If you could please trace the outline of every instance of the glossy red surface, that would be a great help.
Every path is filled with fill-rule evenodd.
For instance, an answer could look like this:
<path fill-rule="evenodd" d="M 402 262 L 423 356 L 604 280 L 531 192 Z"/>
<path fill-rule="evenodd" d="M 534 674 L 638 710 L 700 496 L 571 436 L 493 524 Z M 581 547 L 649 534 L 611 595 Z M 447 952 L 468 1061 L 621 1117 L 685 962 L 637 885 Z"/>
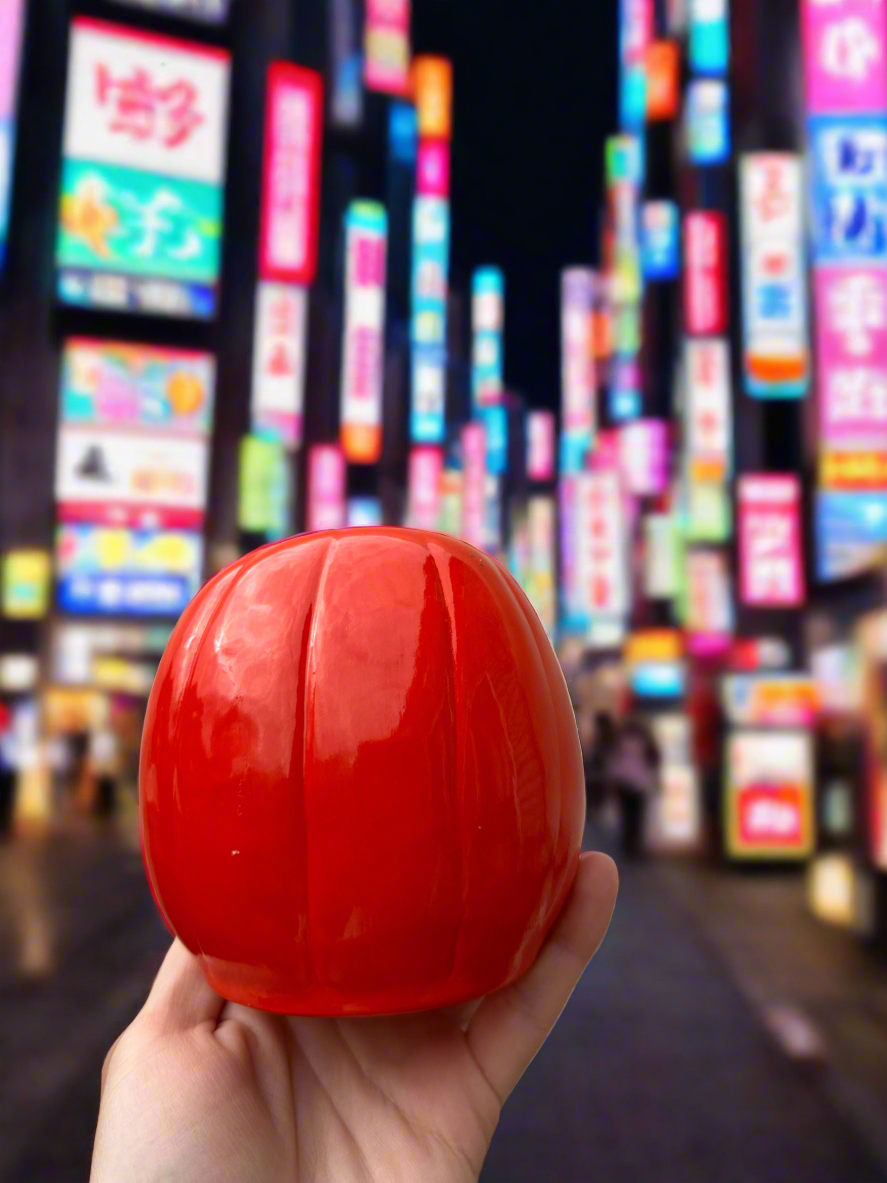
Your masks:
<path fill-rule="evenodd" d="M 432 1008 L 483 996 L 527 970 L 564 902 L 577 867 L 586 806 L 581 755 L 569 694 L 552 647 L 521 589 L 498 562 L 450 536 L 381 527 L 301 536 L 250 554 L 212 579 L 184 613 L 164 656 L 150 699 L 141 754 L 140 803 L 144 856 L 155 898 L 169 925 L 201 960 L 208 981 L 227 998 L 261 1008 L 295 1014 L 382 1014 Z"/>

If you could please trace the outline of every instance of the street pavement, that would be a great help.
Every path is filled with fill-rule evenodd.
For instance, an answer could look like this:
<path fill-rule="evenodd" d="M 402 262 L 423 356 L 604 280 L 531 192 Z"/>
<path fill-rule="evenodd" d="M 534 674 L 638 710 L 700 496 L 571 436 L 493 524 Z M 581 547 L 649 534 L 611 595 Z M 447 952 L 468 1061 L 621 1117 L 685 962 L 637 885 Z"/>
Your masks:
<path fill-rule="evenodd" d="M 846 935 L 833 933 L 805 917 L 799 881 L 785 876 L 742 877 L 693 865 L 648 863 L 623 866 L 620 899 L 608 937 L 556 1030 L 513 1095 L 503 1114 L 482 1178 L 487 1183 L 887 1183 L 877 1132 L 887 1093 L 887 1058 L 879 1056 L 887 1020 L 880 1008 L 887 992 L 887 969 Z M 10 1183 L 82 1183 L 87 1178 L 101 1065 L 106 1049 L 142 1002 L 169 940 L 145 886 L 133 836 L 82 824 L 48 840 L 18 840 L 0 848 L 0 1180 Z M 799 1061 L 787 1053 L 769 1016 L 777 1004 L 806 1018 L 824 1046 L 814 1058 Z"/>

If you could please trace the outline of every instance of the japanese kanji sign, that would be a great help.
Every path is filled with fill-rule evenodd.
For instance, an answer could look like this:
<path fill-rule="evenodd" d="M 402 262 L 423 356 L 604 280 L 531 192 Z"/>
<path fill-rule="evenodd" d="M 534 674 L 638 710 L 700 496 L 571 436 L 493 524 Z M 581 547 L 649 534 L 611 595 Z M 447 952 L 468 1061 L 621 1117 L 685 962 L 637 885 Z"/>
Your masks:
<path fill-rule="evenodd" d="M 411 437 L 415 442 L 441 443 L 445 433 L 446 362 L 446 325 L 450 237 L 450 207 L 445 195 L 417 195 L 413 205 L 413 253 L 411 326 L 412 358 Z"/>
<path fill-rule="evenodd" d="M 268 68 L 261 223 L 260 274 L 263 279 L 310 285 L 316 272 L 319 219 L 321 147 L 323 116 L 323 91 L 321 78 L 317 73 L 283 62 L 275 62 Z"/>
<path fill-rule="evenodd" d="M 816 270 L 815 295 L 817 319 L 817 356 L 819 376 L 819 412 L 821 440 L 828 445 L 852 445 L 861 443 L 887 450 L 887 270 L 875 267 L 844 268 L 823 267 Z"/>
<path fill-rule="evenodd" d="M 814 251 L 818 262 L 859 262 L 883 260 L 887 251 L 887 115 L 872 116 L 821 117 L 810 120 L 810 147 L 812 178 Z"/>
<path fill-rule="evenodd" d="M 569 467 L 581 467 L 586 450 L 592 446 L 596 424 L 596 380 L 593 333 L 593 321 L 596 277 L 594 271 L 584 268 L 566 270 L 562 275 L 561 320 L 562 354 L 562 424 L 565 437 L 571 445 L 565 450 L 574 461 Z"/>
<path fill-rule="evenodd" d="M 582 594 L 590 616 L 623 617 L 629 610 L 629 596 L 626 543 L 626 526 L 621 481 L 616 471 L 583 472 L 579 478 L 578 523 L 579 527 L 578 572 Z"/>
<path fill-rule="evenodd" d="M 732 405 L 729 348 L 724 338 L 686 341 L 685 351 L 686 367 L 686 415 L 688 474 L 693 483 L 724 482 L 732 470 Z"/>
<path fill-rule="evenodd" d="M 229 62 L 228 53 L 78 17 L 72 24 L 58 248 L 59 296 L 65 302 L 207 318 L 213 315 L 220 257 Z"/>
<path fill-rule="evenodd" d="M 799 481 L 796 476 L 768 474 L 742 477 L 738 487 L 740 573 L 740 589 L 742 601 L 751 607 L 798 607 L 805 601 L 805 588 L 801 536 L 801 494 Z"/>
<path fill-rule="evenodd" d="M 749 394 L 764 398 L 799 398 L 807 392 L 809 372 L 801 188 L 801 165 L 797 156 L 785 153 L 759 153 L 743 157 L 741 164 L 744 343 L 744 366 Z"/>

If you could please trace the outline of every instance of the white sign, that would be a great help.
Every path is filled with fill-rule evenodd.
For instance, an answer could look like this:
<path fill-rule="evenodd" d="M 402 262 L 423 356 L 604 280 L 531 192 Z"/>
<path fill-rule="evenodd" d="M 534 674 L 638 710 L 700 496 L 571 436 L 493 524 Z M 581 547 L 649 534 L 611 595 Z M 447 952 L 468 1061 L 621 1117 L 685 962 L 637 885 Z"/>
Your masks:
<path fill-rule="evenodd" d="M 227 52 L 78 17 L 72 24 L 63 153 L 66 157 L 127 167 L 164 176 L 219 184 L 223 181 L 226 145 L 229 64 Z"/>
<path fill-rule="evenodd" d="M 686 341 L 686 381 L 687 403 L 686 416 L 689 474 L 691 481 L 701 483 L 720 483 L 728 478 L 732 466 L 731 451 L 731 388 L 729 346 L 722 338 Z"/>
<path fill-rule="evenodd" d="M 629 609 L 625 522 L 621 483 L 615 471 L 584 472 L 578 476 L 579 494 L 579 536 L 578 557 L 579 585 L 590 616 L 602 615 L 619 617 L 626 615 Z"/>
<path fill-rule="evenodd" d="M 64 425 L 60 428 L 56 475 L 56 499 L 61 507 L 96 506 L 103 510 L 103 520 L 113 517 L 114 507 L 143 507 L 147 510 L 177 509 L 202 514 L 206 501 L 208 451 L 207 440 Z"/>
<path fill-rule="evenodd" d="M 306 335 L 307 295 L 305 288 L 295 285 L 260 282 L 257 289 L 252 380 L 252 425 L 255 432 L 272 436 L 289 448 L 296 448 L 301 443 Z"/>
<path fill-rule="evenodd" d="M 670 599 L 676 595 L 679 587 L 678 534 L 675 518 L 667 514 L 651 514 L 644 517 L 645 547 L 644 579 L 646 595 L 651 599 Z"/>

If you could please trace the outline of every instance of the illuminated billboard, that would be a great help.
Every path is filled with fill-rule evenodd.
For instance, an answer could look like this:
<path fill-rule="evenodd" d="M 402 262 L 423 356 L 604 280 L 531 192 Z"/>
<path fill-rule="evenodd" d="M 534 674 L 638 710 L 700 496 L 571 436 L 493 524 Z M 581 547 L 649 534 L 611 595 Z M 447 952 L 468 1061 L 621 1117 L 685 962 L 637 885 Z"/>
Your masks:
<path fill-rule="evenodd" d="M 181 613 L 200 586 L 204 541 L 199 533 L 180 530 L 138 530 L 81 523 L 60 526 L 57 539 L 58 601 L 61 610 L 82 615 L 175 616 Z"/>
<path fill-rule="evenodd" d="M 504 392 L 504 275 L 497 267 L 486 267 L 475 270 L 472 285 L 472 324 L 473 336 L 472 359 L 472 388 L 475 407 L 490 406 L 501 402 Z"/>
<path fill-rule="evenodd" d="M 0 270 L 2 268 L 5 255 L 16 131 L 16 106 L 20 53 L 23 35 L 25 0 L 0 0 Z"/>
<path fill-rule="evenodd" d="M 799 156 L 786 153 L 755 153 L 742 158 L 740 171 L 742 199 L 742 263 L 744 326 L 744 366 L 749 394 L 763 398 L 803 397 L 809 384 L 809 361 L 803 216 L 801 197 L 801 165 Z"/>
<path fill-rule="evenodd" d="M 596 371 L 594 353 L 593 319 L 595 306 L 596 274 L 589 268 L 573 268 L 562 272 L 561 305 L 561 356 L 563 459 L 565 470 L 578 471 L 582 466 L 587 452 L 593 445 L 596 426 Z"/>
<path fill-rule="evenodd" d="M 884 5 L 879 0 L 801 0 L 805 55 L 807 106 L 809 114 L 848 112 L 868 113 L 887 109 L 887 72 L 884 67 L 887 48 L 887 29 Z"/>
<path fill-rule="evenodd" d="M 814 769 L 811 737 L 806 733 L 749 731 L 733 734 L 729 740 L 727 757 L 726 825 L 728 853 L 735 858 L 779 859 L 805 859 L 812 853 L 814 844 Z"/>
<path fill-rule="evenodd" d="M 377 463 L 382 450 L 382 401 L 384 366 L 385 293 L 387 240 L 387 215 L 383 206 L 367 201 L 356 201 L 350 206 L 346 216 L 345 318 L 341 383 L 341 443 L 346 457 L 351 463 Z"/>
<path fill-rule="evenodd" d="M 283 443 L 287 448 L 294 449 L 300 445 L 302 438 L 303 398 L 307 337 L 307 290 L 299 285 L 263 281 L 258 284 L 256 295 L 251 402 L 251 418 L 253 431 Z"/>
<path fill-rule="evenodd" d="M 721 336 L 727 333 L 729 318 L 727 280 L 727 264 L 728 248 L 726 218 L 723 213 L 708 211 L 691 211 L 684 216 L 684 254 L 685 266 L 684 289 L 684 310 L 685 328 L 688 334 L 696 336 Z"/>
<path fill-rule="evenodd" d="M 832 117 L 821 116 L 810 119 L 810 146 L 814 252 L 818 262 L 882 262 L 887 254 L 887 114 Z"/>
<path fill-rule="evenodd" d="M 227 52 L 78 17 L 72 22 L 63 149 L 59 234 L 57 244 L 58 294 L 63 303 L 208 319 L 215 314 L 222 238 L 229 64 Z"/>
<path fill-rule="evenodd" d="M 273 62 L 268 68 L 261 213 L 259 272 L 262 279 L 310 286 L 316 273 L 319 223 L 321 152 L 323 128 L 323 85 L 319 74 L 285 62 Z"/>
<path fill-rule="evenodd" d="M 406 94 L 409 88 L 410 76 L 410 0 L 366 0 L 364 48 L 364 79 L 368 89 L 396 95 Z"/>
<path fill-rule="evenodd" d="M 310 532 L 343 528 L 346 524 L 346 470 L 345 459 L 340 447 L 335 444 L 317 444 L 310 449 L 308 463 L 306 530 Z"/>
<path fill-rule="evenodd" d="M 805 601 L 804 569 L 802 556 L 801 491 L 799 479 L 792 475 L 763 474 L 742 476 L 738 485 L 740 592 L 743 603 L 757 608 L 798 607 Z"/>

